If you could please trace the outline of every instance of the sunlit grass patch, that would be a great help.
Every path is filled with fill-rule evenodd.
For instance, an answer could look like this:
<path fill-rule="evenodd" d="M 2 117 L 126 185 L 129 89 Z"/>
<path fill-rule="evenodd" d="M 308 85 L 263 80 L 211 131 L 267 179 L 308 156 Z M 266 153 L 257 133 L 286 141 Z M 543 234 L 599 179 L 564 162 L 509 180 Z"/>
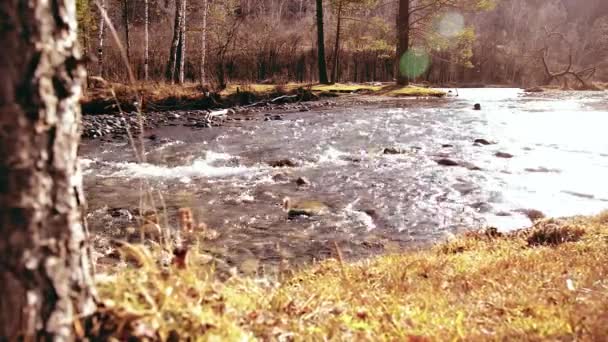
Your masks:
<path fill-rule="evenodd" d="M 312 86 L 312 91 L 326 92 L 349 93 L 363 91 L 369 91 L 373 92 L 381 90 L 383 86 L 379 86 L 360 84 L 346 84 L 336 83 L 334 84 L 326 85 L 320 84 Z"/>
<path fill-rule="evenodd" d="M 540 221 L 532 228 L 512 234 L 498 234 L 493 230 L 467 234 L 427 250 L 379 257 L 354 263 L 329 260 L 297 272 L 282 283 L 237 276 L 221 282 L 213 274 L 213 268 L 208 258 L 193 251 L 186 268 L 156 266 L 157 262 L 139 263 L 148 266 L 120 268 L 112 279 L 98 284 L 102 298 L 109 306 L 110 316 L 123 321 L 121 336 L 134 335 L 142 326 L 164 338 L 171 335 L 186 339 L 219 338 L 233 340 L 244 338 L 321 340 L 325 339 L 352 340 L 432 340 L 579 339 L 586 340 L 608 336 L 608 222 L 604 214 L 593 218 L 578 218 Z M 576 231 L 577 239 L 560 240 L 559 244 L 529 244 L 528 239 L 545 230 L 548 223 L 566 237 Z"/>
<path fill-rule="evenodd" d="M 385 95 L 389 96 L 400 97 L 443 97 L 447 94 L 445 92 L 437 89 L 414 86 L 397 87 L 391 86 L 384 89 Z"/>

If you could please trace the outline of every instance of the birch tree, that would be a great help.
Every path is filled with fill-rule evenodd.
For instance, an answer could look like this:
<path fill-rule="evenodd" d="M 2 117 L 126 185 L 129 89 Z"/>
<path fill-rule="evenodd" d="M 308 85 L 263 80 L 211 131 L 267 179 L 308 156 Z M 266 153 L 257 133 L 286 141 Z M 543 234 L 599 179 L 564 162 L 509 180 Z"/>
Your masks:
<path fill-rule="evenodd" d="M 0 1 L 1 26 L 0 37 L 5 53 L 0 54 L 0 104 L 1 110 L 0 121 L 0 256 L 0 341 L 75 341 L 74 321 L 95 311 L 93 284 L 83 216 L 84 199 L 81 174 L 78 166 L 77 151 L 80 134 L 80 109 L 79 102 L 85 77 L 81 54 L 77 50 L 77 30 L 75 0 L 29 0 L 25 6 L 21 0 Z"/>

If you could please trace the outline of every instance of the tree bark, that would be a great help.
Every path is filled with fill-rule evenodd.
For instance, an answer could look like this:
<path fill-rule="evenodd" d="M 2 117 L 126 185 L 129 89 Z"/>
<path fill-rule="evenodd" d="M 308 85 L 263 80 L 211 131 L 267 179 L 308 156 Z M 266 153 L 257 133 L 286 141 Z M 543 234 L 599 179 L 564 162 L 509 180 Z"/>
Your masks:
<path fill-rule="evenodd" d="M 5 53 L 0 54 L 0 163 L 0 282 L 0 340 L 55 340 L 68 341 L 76 339 L 73 326 L 76 319 L 90 314 L 95 310 L 93 285 L 83 215 L 84 199 L 77 155 L 80 132 L 80 111 L 79 102 L 85 75 L 81 56 L 77 49 L 77 26 L 74 0 L 29 0 L 26 5 L 22 0 L 2 0 L 0 4 L 0 40 Z"/>
<path fill-rule="evenodd" d="M 336 33 L 334 51 L 334 62 L 332 68 L 332 83 L 338 83 L 338 71 L 339 57 L 339 53 L 341 26 L 341 16 L 342 12 L 343 0 L 339 0 L 338 4 L 337 13 L 337 18 Z"/>
<path fill-rule="evenodd" d="M 401 59 L 409 48 L 409 37 L 410 1 L 412 0 L 399 0 L 399 5 L 397 21 L 397 34 L 396 63 L 396 74 L 397 84 L 403 86 L 408 85 L 409 81 L 405 72 L 401 67 Z"/>
<path fill-rule="evenodd" d="M 323 4 L 323 0 L 316 0 L 317 29 L 317 44 L 318 60 L 319 82 L 323 84 L 328 84 L 327 69 L 325 56 L 324 25 Z"/>
<path fill-rule="evenodd" d="M 170 50 L 169 58 L 166 75 L 167 79 L 173 84 L 175 80 L 177 70 L 178 56 L 181 32 L 181 18 L 182 0 L 176 0 L 175 16 L 172 42 Z"/>
<path fill-rule="evenodd" d="M 149 81 L 149 0 L 144 0 L 144 14 L 145 18 L 144 29 L 144 77 L 145 81 Z"/>
<path fill-rule="evenodd" d="M 98 42 L 98 51 L 97 55 L 98 61 L 98 76 L 103 77 L 104 72 L 104 68 L 103 61 L 104 55 L 103 51 L 104 49 L 105 27 L 105 21 L 103 15 L 100 15 L 99 23 Z M 106 0 L 100 0 L 101 11 L 106 11 Z"/>
<path fill-rule="evenodd" d="M 123 16 L 125 32 L 126 53 L 129 64 L 130 64 L 131 60 L 131 47 L 130 40 L 129 19 L 129 7 L 128 0 L 123 0 L 124 8 L 123 6 L 124 11 Z"/>
<path fill-rule="evenodd" d="M 180 55 L 179 66 L 179 84 L 184 84 L 185 80 L 185 70 L 186 48 L 186 18 L 187 0 L 182 0 L 181 16 L 180 29 L 180 52 L 179 57 Z"/>
<path fill-rule="evenodd" d="M 208 0 L 203 0 L 203 18 L 201 40 L 201 50 L 200 73 L 200 81 L 201 85 L 206 85 L 206 76 L 205 72 L 206 64 L 207 37 L 207 21 L 209 5 Z"/>

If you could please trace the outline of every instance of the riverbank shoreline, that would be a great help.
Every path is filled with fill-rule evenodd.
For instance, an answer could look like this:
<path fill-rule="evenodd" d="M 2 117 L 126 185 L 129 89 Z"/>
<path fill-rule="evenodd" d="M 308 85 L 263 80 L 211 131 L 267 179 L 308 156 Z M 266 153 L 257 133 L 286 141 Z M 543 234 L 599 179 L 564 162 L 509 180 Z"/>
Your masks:
<path fill-rule="evenodd" d="M 127 138 L 127 127 L 133 135 L 138 135 L 143 126 L 144 132 L 167 126 L 183 126 L 197 129 L 220 126 L 229 121 L 249 121 L 259 119 L 267 121 L 280 120 L 282 116 L 273 114 L 278 111 L 283 112 L 303 112 L 352 102 L 354 96 L 364 102 L 380 101 L 399 98 L 422 99 L 442 98 L 448 94 L 440 90 L 415 86 L 400 87 L 392 85 L 347 84 L 317 85 L 292 84 L 282 85 L 251 84 L 247 85 L 231 85 L 219 93 L 209 93 L 197 85 L 192 84 L 183 86 L 150 83 L 131 87 L 119 84 L 105 84 L 99 88 L 89 90 L 83 102 L 83 139 L 123 140 Z M 141 117 L 138 109 L 140 105 L 138 101 L 143 101 Z"/>
<path fill-rule="evenodd" d="M 81 101 L 84 115 L 107 114 L 136 111 L 141 108 L 144 112 L 153 111 L 212 110 L 248 106 L 257 106 L 268 103 L 277 103 L 311 101 L 353 93 L 400 97 L 442 97 L 447 94 L 442 91 L 424 86 L 414 85 L 403 87 L 385 83 L 359 84 L 342 84 L 338 83 L 329 85 L 296 83 L 278 84 L 232 84 L 220 91 L 214 92 L 195 83 L 180 85 L 164 83 L 140 83 L 132 85 L 106 82 L 102 79 L 94 78 Z"/>
<path fill-rule="evenodd" d="M 111 275 L 98 275 L 97 282 L 103 305 L 97 318 L 105 324 L 104 337 L 135 338 L 220 338 L 230 340 L 253 338 L 268 339 L 338 339 L 427 341 L 436 340 L 573 339 L 592 340 L 608 335 L 608 282 L 608 211 L 597 216 L 539 220 L 530 228 L 506 234 L 490 229 L 467 233 L 428 249 L 385 255 L 353 263 L 341 259 L 340 246 L 335 246 L 334 258 L 307 267 L 299 271 L 287 271 L 282 278 L 274 279 L 234 276 L 225 281 L 213 277 L 213 266 L 205 262 L 205 256 L 192 251 L 187 258 L 184 253 L 174 253 L 172 267 L 157 266 L 158 251 L 132 246 L 126 254 L 137 261 L 118 269 Z"/>

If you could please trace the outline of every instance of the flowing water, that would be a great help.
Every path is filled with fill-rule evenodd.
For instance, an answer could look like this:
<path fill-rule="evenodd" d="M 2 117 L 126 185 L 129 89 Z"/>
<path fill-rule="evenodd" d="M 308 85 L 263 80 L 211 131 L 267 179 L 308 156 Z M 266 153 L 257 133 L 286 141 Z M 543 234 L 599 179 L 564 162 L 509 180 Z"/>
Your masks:
<path fill-rule="evenodd" d="M 85 173 L 85 184 L 90 208 L 89 221 L 93 232 L 116 237 L 131 221 L 109 215 L 118 208 L 134 209 L 139 206 L 142 179 L 163 196 L 170 218 L 181 207 L 191 207 L 198 218 L 220 233 L 219 239 L 208 243 L 205 249 L 233 264 L 276 265 L 286 261 L 298 263 L 325 258 L 333 253 L 333 242 L 338 243 L 346 257 L 362 257 L 376 253 L 397 250 L 438 240 L 462 230 L 490 225 L 506 230 L 529 226 L 530 220 L 517 210 L 537 209 L 549 216 L 592 214 L 608 208 L 608 183 L 604 178 L 608 173 L 608 95 L 604 92 L 572 92 L 525 94 L 516 89 L 464 89 L 457 96 L 435 101 L 396 100 L 324 109 L 301 113 L 284 113 L 281 121 L 258 120 L 231 122 L 222 127 L 199 130 L 169 126 L 154 132 L 160 138 L 147 142 L 147 164 L 137 164 L 128 143 L 84 142 L 81 151 Z M 286 195 L 295 200 L 316 200 L 327 204 L 331 210 L 327 215 L 289 220 L 280 205 Z M 289 159 L 298 165 L 292 168 L 271 168 L 267 162 Z M 443 167 L 435 161 L 447 158 L 469 167 Z M 298 186 L 295 181 L 299 177 L 308 178 L 311 186 Z M 474 145 L 474 141 L 481 138 L 497 143 L 492 145 Z M 395 148 L 404 153 L 392 155 L 382 153 L 385 148 Z M 510 153 L 513 158 L 498 158 L 496 152 Z M 482 111 L 472 110 L 475 103 L 482 104 Z"/>

